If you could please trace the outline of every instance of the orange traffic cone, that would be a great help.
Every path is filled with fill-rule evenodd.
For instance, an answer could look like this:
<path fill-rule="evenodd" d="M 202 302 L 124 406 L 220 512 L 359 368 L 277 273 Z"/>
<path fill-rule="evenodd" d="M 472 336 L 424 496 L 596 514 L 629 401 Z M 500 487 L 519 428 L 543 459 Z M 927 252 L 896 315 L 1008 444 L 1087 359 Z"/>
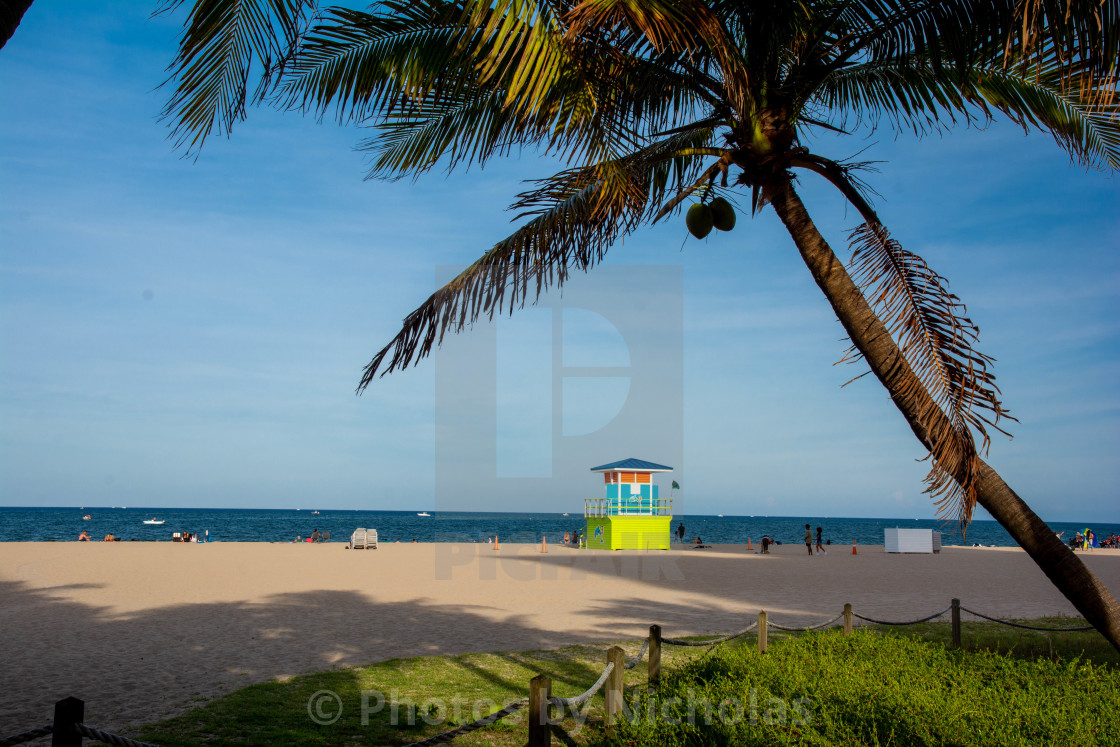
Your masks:
<path fill-rule="evenodd" d="M 852 545 L 852 554 L 854 555 L 858 555 L 856 544 L 855 540 L 853 538 Z"/>
<path fill-rule="evenodd" d="M 542 540 L 541 553 L 547 553 L 547 542 L 546 537 L 542 536 Z"/>
<path fill-rule="evenodd" d="M 495 535 L 494 538 L 494 550 L 499 550 L 500 548 L 499 540 L 497 535 Z"/>
<path fill-rule="evenodd" d="M 752 547 L 751 539 L 752 538 L 748 537 L 747 549 L 750 550 L 754 549 Z"/>

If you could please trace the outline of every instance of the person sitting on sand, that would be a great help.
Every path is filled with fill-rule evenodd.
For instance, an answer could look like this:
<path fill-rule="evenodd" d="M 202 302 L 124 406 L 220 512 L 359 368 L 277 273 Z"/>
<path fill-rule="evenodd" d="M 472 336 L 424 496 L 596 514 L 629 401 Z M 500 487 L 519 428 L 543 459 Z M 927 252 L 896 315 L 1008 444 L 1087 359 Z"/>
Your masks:
<path fill-rule="evenodd" d="M 111 542 L 114 541 L 114 537 L 112 534 L 108 534 L 104 537 L 103 541 L 107 542 Z"/>
<path fill-rule="evenodd" d="M 83 530 L 79 536 L 78 541 L 91 541 L 91 539 L 87 532 Z"/>

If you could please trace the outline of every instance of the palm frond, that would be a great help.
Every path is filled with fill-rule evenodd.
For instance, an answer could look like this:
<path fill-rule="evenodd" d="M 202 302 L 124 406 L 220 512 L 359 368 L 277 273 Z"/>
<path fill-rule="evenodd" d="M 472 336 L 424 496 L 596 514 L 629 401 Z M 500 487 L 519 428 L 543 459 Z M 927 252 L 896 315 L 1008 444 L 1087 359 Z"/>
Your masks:
<path fill-rule="evenodd" d="M 1068 100 L 1078 99 L 1085 107 L 1109 106 L 1115 103 L 1120 56 L 1120 4 L 1112 0 L 997 0 L 981 3 L 965 0 L 897 0 L 893 2 L 850 2 L 827 5 L 814 14 L 811 34 L 794 52 L 797 60 L 787 86 L 794 101 L 806 101 L 843 71 L 859 67 L 858 75 L 895 73 L 893 79 L 881 81 L 896 103 L 927 97 L 945 111 L 959 111 L 958 104 L 937 100 L 952 97 L 951 88 L 960 81 L 967 81 L 977 70 L 1002 70 L 1020 79 L 1049 78 L 1051 87 Z M 910 95 L 900 90 L 918 69 L 926 71 L 914 81 L 918 89 Z"/>
<path fill-rule="evenodd" d="M 1083 69 L 1078 81 L 1068 81 L 1069 86 L 1061 91 L 1062 95 L 1070 94 L 1075 88 L 1080 99 L 1089 99 L 1088 104 L 1108 106 L 1116 101 L 1118 76 L 1120 72 L 1120 4 L 1113 0 L 1016 0 L 1014 11 L 1016 24 L 1007 35 L 1004 48 L 1003 66 L 1023 78 L 1034 77 L 1050 67 L 1055 56 L 1072 66 L 1079 66 Z"/>
<path fill-rule="evenodd" d="M 975 349 L 979 331 L 967 315 L 965 305 L 948 290 L 947 282 L 920 257 L 904 249 L 879 223 L 863 223 L 851 233 L 851 276 L 897 344 L 915 376 L 903 384 L 900 394 L 905 397 L 909 388 L 926 390 L 946 417 L 950 432 L 930 432 L 932 467 L 925 481 L 942 514 L 955 513 L 957 519 L 967 525 L 975 504 L 980 462 L 972 431 L 982 438 L 981 451 L 986 451 L 990 441 L 986 425 L 1007 434 L 998 424 L 1002 418 L 1013 419 L 1003 407 L 994 375 L 988 370 L 993 360 Z M 922 415 L 922 422 L 933 423 L 938 419 Z M 845 360 L 859 355 L 853 346 Z"/>
<path fill-rule="evenodd" d="M 687 68 L 697 72 L 695 61 L 699 60 L 717 67 L 720 72 L 717 88 L 725 97 L 731 108 L 740 112 L 753 112 L 758 104 L 755 94 L 758 83 L 755 71 L 747 64 L 741 47 L 731 35 L 715 5 L 701 0 L 645 0 L 639 3 L 632 0 L 582 0 L 568 16 L 572 35 L 587 34 L 590 29 L 610 33 L 623 30 L 647 42 L 656 52 L 675 54 Z M 640 48 L 630 50 L 631 56 L 641 56 Z M 687 84 L 693 88 L 699 80 Z"/>
<path fill-rule="evenodd" d="M 915 134 L 921 135 L 940 130 L 956 121 L 958 116 L 968 121 L 977 116 L 984 116 L 961 93 L 954 79 L 939 73 L 923 59 L 915 56 L 903 56 L 885 61 L 871 61 L 837 70 L 823 79 L 811 99 L 812 103 L 830 112 L 844 127 L 866 125 L 875 129 L 884 119 L 893 130 L 909 130 Z M 855 118 L 849 126 L 848 118 Z"/>
<path fill-rule="evenodd" d="M 629 0 L 581 0 L 570 12 L 567 17 L 569 32 L 574 35 L 584 34 L 590 30 L 617 27 L 628 27 L 639 33 L 654 49 L 661 50 L 688 51 L 700 48 L 704 43 L 705 27 L 714 17 L 708 8 L 698 3 L 667 0 L 644 0 L 640 3 Z"/>
<path fill-rule="evenodd" d="M 998 110 L 1026 129 L 1032 127 L 1049 132 L 1071 157 L 1090 167 L 1120 169 L 1120 99 L 1105 96 L 1092 84 L 1081 84 L 1081 75 L 1055 71 L 1053 66 L 1047 69 L 1037 68 L 1025 77 L 1018 69 L 977 70 L 972 78 L 969 94 L 986 106 Z"/>
<path fill-rule="evenodd" d="M 511 208 L 528 221 L 424 302 L 403 321 L 401 331 L 367 364 L 358 387 L 359 394 L 378 376 L 418 363 L 440 344 L 445 334 L 459 332 L 484 316 L 490 318 L 503 309 L 510 311 L 536 300 L 547 289 L 561 286 L 574 271 L 586 271 L 601 261 L 610 245 L 645 222 L 666 193 L 696 176 L 707 153 L 699 146 L 712 138 L 711 129 L 674 135 L 634 153 L 597 164 L 568 170 L 537 183 L 537 187 L 522 194 Z"/>
<path fill-rule="evenodd" d="M 857 210 L 867 223 L 879 224 L 880 220 L 870 201 L 870 194 L 874 192 L 871 186 L 858 176 L 857 172 L 877 170 L 872 162 L 838 162 L 810 153 L 795 155 L 790 162 L 791 167 L 807 169 L 823 177 L 836 187 Z"/>
<path fill-rule="evenodd" d="M 274 79 L 298 44 L 303 22 L 316 6 L 315 0 L 198 0 L 186 20 L 177 55 L 169 67 L 170 77 L 165 85 L 174 84 L 174 92 L 162 112 L 162 119 L 172 121 L 172 137 L 178 147 L 184 147 L 189 152 L 201 147 L 212 132 L 229 135 L 236 121 L 244 120 L 248 94 L 248 80 L 255 65 L 259 70 L 260 80 L 253 98 L 257 101 L 267 93 Z M 181 6 L 184 0 L 169 0 L 156 12 L 169 12 Z"/>
<path fill-rule="evenodd" d="M 595 162 L 611 158 L 603 143 L 630 149 L 638 147 L 642 135 L 631 128 L 640 121 L 648 131 L 669 124 L 712 100 L 709 93 L 676 68 L 673 55 L 633 55 L 634 50 L 651 51 L 637 36 L 607 40 L 600 34 L 572 37 L 561 34 L 554 18 L 547 33 L 537 30 L 543 19 L 516 2 L 492 6 L 458 5 L 438 0 L 405 3 L 389 0 L 382 15 L 331 9 L 308 35 L 283 84 L 289 106 L 324 114 L 333 106 L 340 121 L 371 122 L 376 133 L 358 146 L 374 155 L 370 177 L 396 178 L 409 173 L 416 176 L 445 160 L 449 169 L 459 164 L 483 163 L 518 146 L 535 145 L 574 161 Z M 542 71 L 527 78 L 526 70 Z"/>
<path fill-rule="evenodd" d="M 390 0 L 379 5 L 379 14 L 333 7 L 325 11 L 320 21 L 306 35 L 282 82 L 282 91 L 287 106 L 323 115 L 333 106 L 339 123 L 362 122 L 410 101 L 425 99 L 435 87 L 457 91 L 474 82 L 455 62 L 456 51 L 470 31 L 449 23 L 459 8 L 441 0 L 419 0 L 412 2 Z"/>
<path fill-rule="evenodd" d="M 32 3 L 32 0 L 0 0 L 0 49 L 2 49 L 15 32 L 21 22 L 24 15 Z"/>
<path fill-rule="evenodd" d="M 1051 133 L 1070 156 L 1089 166 L 1120 168 L 1120 101 L 1107 99 L 1096 90 L 1078 84 L 1085 65 L 1070 67 L 1055 57 L 1047 67 L 1035 67 L 1027 78 L 1017 68 L 1007 69 L 998 64 L 976 65 L 962 76 L 953 71 L 939 71 L 922 58 L 904 57 L 891 61 L 866 63 L 836 72 L 824 80 L 817 93 L 817 105 L 830 110 L 843 121 L 850 115 L 859 123 L 884 121 L 895 130 L 910 130 L 919 135 L 941 130 L 960 119 L 967 122 L 991 120 L 998 111 L 1025 128 L 1032 127 Z"/>

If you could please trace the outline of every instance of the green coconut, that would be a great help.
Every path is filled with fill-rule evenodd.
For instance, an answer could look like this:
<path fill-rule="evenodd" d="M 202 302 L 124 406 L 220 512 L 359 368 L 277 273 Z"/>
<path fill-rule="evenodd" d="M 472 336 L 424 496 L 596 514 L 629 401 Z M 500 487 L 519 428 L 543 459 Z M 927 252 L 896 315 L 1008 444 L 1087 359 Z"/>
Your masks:
<path fill-rule="evenodd" d="M 735 227 L 736 221 L 736 214 L 732 205 L 726 200 L 718 196 L 709 203 L 709 207 L 713 217 L 713 225 L 717 230 L 724 231 L 730 231 Z"/>
<path fill-rule="evenodd" d="M 686 225 L 690 233 L 699 240 L 704 238 L 712 231 L 714 218 L 712 210 L 708 206 L 701 203 L 696 203 L 690 207 L 686 215 Z"/>

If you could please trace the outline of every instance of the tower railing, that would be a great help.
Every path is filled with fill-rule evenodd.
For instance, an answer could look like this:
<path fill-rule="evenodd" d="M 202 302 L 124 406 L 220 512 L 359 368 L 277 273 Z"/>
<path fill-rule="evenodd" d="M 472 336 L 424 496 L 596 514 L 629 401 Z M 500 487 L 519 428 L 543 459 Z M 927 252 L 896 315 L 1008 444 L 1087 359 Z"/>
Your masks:
<path fill-rule="evenodd" d="M 672 498 L 652 498 L 635 495 L 631 497 L 623 497 L 618 499 L 602 498 L 585 499 L 585 517 L 628 516 L 673 516 Z"/>

